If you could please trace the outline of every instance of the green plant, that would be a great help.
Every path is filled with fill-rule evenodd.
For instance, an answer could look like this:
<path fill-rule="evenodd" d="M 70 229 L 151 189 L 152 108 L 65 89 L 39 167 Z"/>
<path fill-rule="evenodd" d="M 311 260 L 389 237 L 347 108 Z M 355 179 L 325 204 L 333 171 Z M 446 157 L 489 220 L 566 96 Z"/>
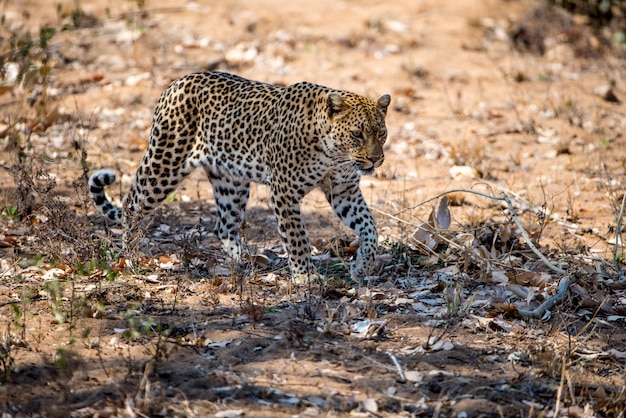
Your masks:
<path fill-rule="evenodd" d="M 95 274 L 109 281 L 113 281 L 120 273 L 119 269 L 114 269 L 109 261 L 114 261 L 119 259 L 121 253 L 101 247 L 98 256 L 93 258 L 86 263 L 78 262 L 76 265 L 76 273 L 80 276 L 91 276 Z"/>
<path fill-rule="evenodd" d="M 167 345 L 168 339 L 172 329 L 165 324 L 156 321 L 151 317 L 142 315 L 138 317 L 128 317 L 128 327 L 123 334 L 124 338 L 130 341 L 136 341 L 145 338 L 149 338 L 149 342 L 143 345 L 147 355 L 153 359 L 155 365 L 158 365 L 162 360 L 167 359 L 171 351 Z M 153 341 L 151 337 L 155 337 L 157 341 Z"/>
<path fill-rule="evenodd" d="M 52 311 L 57 323 L 62 324 L 66 321 L 67 313 L 63 306 L 63 298 L 64 286 L 60 280 L 52 280 L 45 284 L 44 288 L 50 299 L 50 304 Z"/>
<path fill-rule="evenodd" d="M 340 261 L 332 264 L 325 264 L 318 267 L 319 273 L 323 275 L 329 282 L 332 281 L 343 282 L 343 280 L 351 281 L 349 270 L 349 266 L 344 261 Z"/>
<path fill-rule="evenodd" d="M 393 263 L 402 262 L 406 260 L 406 255 L 409 249 L 407 245 L 400 241 L 396 241 L 386 237 L 381 243 L 381 247 L 385 253 L 392 255 Z"/>
<path fill-rule="evenodd" d="M 11 221 L 15 221 L 19 220 L 19 216 L 18 205 L 15 204 L 10 206 L 5 206 L 5 207 L 2 211 L 1 216 L 6 219 Z"/>
<path fill-rule="evenodd" d="M 50 298 L 50 304 L 54 317 L 59 324 L 67 323 L 70 338 L 72 338 L 73 332 L 81 315 L 87 306 L 87 301 L 85 297 L 79 297 L 76 293 L 75 281 L 71 278 L 67 278 L 63 283 L 59 280 L 52 280 L 46 284 L 45 289 Z M 65 296 L 66 291 L 65 286 L 69 284 L 69 295 Z"/>
<path fill-rule="evenodd" d="M 611 143 L 611 139 L 604 136 L 602 136 L 599 141 L 600 145 L 603 149 L 607 149 L 610 147 Z"/>

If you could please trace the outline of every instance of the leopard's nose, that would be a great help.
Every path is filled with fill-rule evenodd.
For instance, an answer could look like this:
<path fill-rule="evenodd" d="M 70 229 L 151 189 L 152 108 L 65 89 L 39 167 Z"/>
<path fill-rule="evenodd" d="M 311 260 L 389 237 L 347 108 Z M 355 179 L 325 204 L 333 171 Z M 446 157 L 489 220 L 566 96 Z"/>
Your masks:
<path fill-rule="evenodd" d="M 374 166 L 378 167 L 382 162 L 384 158 L 384 156 L 382 155 L 374 155 L 368 157 L 368 160 L 372 162 Z"/>

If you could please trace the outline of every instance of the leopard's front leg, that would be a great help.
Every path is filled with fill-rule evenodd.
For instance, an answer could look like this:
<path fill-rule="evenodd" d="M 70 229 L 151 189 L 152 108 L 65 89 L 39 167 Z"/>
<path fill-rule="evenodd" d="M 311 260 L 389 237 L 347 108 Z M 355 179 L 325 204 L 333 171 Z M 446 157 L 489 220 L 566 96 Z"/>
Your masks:
<path fill-rule="evenodd" d="M 361 286 L 364 277 L 372 274 L 378 248 L 378 235 L 374 219 L 363 197 L 358 184 L 358 177 L 349 181 L 333 182 L 332 178 L 328 182 L 324 182 L 321 186 L 329 203 L 345 225 L 351 228 L 355 234 L 359 237 L 360 243 L 355 262 L 351 265 L 351 278 Z"/>
<path fill-rule="evenodd" d="M 278 223 L 278 230 L 289 258 L 289 263 L 292 273 L 292 278 L 295 284 L 307 284 L 313 279 L 320 277 L 311 261 L 311 249 L 309 240 L 301 218 L 300 203 L 300 199 L 298 195 L 286 192 L 278 187 L 273 186 L 271 195 L 272 199 L 272 203 Z"/>

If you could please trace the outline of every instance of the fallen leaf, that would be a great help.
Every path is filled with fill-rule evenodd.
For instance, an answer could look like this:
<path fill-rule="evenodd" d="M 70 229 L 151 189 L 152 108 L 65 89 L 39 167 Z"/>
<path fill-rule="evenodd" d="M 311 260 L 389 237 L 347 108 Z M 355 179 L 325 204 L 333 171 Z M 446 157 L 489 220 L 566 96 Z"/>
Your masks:
<path fill-rule="evenodd" d="M 225 340 L 217 342 L 210 342 L 210 340 L 206 340 L 205 345 L 206 346 L 212 348 L 224 348 L 230 344 L 233 340 L 231 339 L 227 339 L 229 340 Z"/>
<path fill-rule="evenodd" d="M 605 399 L 608 397 L 606 392 L 603 387 L 604 386 L 598 386 L 595 391 L 592 392 L 591 395 L 593 398 L 600 399 Z"/>
<path fill-rule="evenodd" d="M 436 216 L 433 220 L 436 227 L 444 229 L 448 229 L 451 223 L 451 214 L 448 207 L 448 197 L 444 196 L 439 203 L 437 210 Z"/>
<path fill-rule="evenodd" d="M 429 249 L 432 250 L 438 245 L 437 240 L 433 236 L 433 226 L 429 223 L 423 223 L 413 232 L 412 236 L 413 240 L 422 244 Z"/>
<path fill-rule="evenodd" d="M 613 86 L 609 84 L 610 85 L 601 85 L 594 88 L 594 93 L 606 101 L 614 103 L 620 103 L 620 100 L 615 94 Z"/>
<path fill-rule="evenodd" d="M 452 178 L 456 180 L 460 180 L 464 178 L 475 178 L 479 177 L 477 170 L 475 168 L 468 166 L 454 166 L 449 169 L 449 173 Z"/>
<path fill-rule="evenodd" d="M 407 381 L 412 382 L 418 383 L 422 382 L 423 378 L 423 377 L 420 372 L 416 371 L 406 371 L 405 370 L 404 375 Z"/>
<path fill-rule="evenodd" d="M 270 258 L 262 254 L 253 254 L 255 255 L 250 255 L 250 261 L 252 261 L 256 267 L 258 267 L 264 269 L 268 267 L 271 263 L 271 262 Z"/>
<path fill-rule="evenodd" d="M 49 281 L 53 280 L 62 279 L 66 277 L 67 276 L 65 271 L 59 268 L 52 268 L 44 273 L 42 277 L 44 281 Z"/>
<path fill-rule="evenodd" d="M 80 78 L 79 83 L 82 84 L 86 84 L 95 83 L 100 81 L 104 79 L 104 75 L 100 72 L 96 72 L 88 76 Z"/>
<path fill-rule="evenodd" d="M 366 398 L 361 401 L 361 405 L 363 409 L 367 412 L 374 414 L 378 413 L 378 406 L 375 399 L 371 398 Z"/>
<path fill-rule="evenodd" d="M 361 338 L 370 337 L 378 333 L 383 330 L 386 324 L 386 321 L 373 321 L 366 319 L 367 320 L 360 321 L 354 324 L 352 328 L 352 333 Z"/>
<path fill-rule="evenodd" d="M 491 277 L 494 282 L 499 283 L 507 283 L 509 279 L 505 272 L 500 270 L 493 270 L 491 273 Z"/>
<path fill-rule="evenodd" d="M 220 411 L 215 414 L 214 417 L 217 418 L 233 418 L 243 416 L 246 414 L 243 410 L 223 410 L 225 411 Z"/>
<path fill-rule="evenodd" d="M 433 351 L 450 351 L 454 349 L 454 344 L 448 341 L 439 340 L 432 345 L 430 346 L 430 350 Z"/>

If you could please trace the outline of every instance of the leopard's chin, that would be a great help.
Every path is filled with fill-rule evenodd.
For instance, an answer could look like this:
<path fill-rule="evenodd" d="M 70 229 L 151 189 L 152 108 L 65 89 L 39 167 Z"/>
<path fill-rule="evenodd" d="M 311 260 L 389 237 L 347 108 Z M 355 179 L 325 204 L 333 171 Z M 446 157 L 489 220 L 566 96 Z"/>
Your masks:
<path fill-rule="evenodd" d="M 358 161 L 354 161 L 354 164 L 356 168 L 360 175 L 372 175 L 375 173 L 375 169 L 381 165 L 383 161 L 373 163 L 370 161 L 365 160 L 365 161 L 360 160 Z"/>

